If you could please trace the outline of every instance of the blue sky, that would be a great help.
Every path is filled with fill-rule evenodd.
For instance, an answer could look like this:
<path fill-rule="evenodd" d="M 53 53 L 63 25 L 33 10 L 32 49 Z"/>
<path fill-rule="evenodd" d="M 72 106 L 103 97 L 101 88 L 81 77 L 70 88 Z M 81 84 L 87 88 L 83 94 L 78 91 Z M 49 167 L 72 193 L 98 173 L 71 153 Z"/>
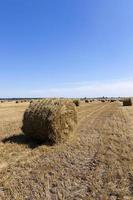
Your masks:
<path fill-rule="evenodd" d="M 98 96 L 133 96 L 133 0 L 127 0 L 55 0 L 0 0 L 0 97 L 36 97 L 63 96 L 67 97 Z"/>

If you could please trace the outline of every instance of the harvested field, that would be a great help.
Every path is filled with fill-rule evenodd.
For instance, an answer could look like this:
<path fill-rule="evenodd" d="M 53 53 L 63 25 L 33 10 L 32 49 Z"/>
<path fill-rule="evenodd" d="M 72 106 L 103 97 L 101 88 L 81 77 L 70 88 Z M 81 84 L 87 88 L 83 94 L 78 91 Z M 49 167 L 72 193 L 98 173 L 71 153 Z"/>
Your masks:
<path fill-rule="evenodd" d="M 20 133 L 21 131 L 22 122 L 23 114 L 26 108 L 28 107 L 29 103 L 25 103 L 17 104 L 14 102 L 5 102 L 7 103 L 0 104 L 0 138 L 2 138 L 6 136 L 7 134 L 9 137 L 10 133 L 11 135 L 16 133 Z"/>
<path fill-rule="evenodd" d="M 105 102 L 93 102 L 90 104 L 83 103 L 77 108 L 78 112 L 78 124 L 74 134 L 69 139 L 66 143 L 53 146 L 49 146 L 48 144 L 39 144 L 35 141 L 28 139 L 22 134 L 20 134 L 20 128 L 22 124 L 22 116 L 29 103 L 23 103 L 19 104 L 13 103 L 0 104 L 0 162 L 0 199 L 5 200 L 42 200 L 46 199 L 51 200 L 66 200 L 64 199 L 73 200 L 132 200 L 133 198 L 133 107 L 123 107 L 121 102 L 116 102 L 111 103 Z"/>

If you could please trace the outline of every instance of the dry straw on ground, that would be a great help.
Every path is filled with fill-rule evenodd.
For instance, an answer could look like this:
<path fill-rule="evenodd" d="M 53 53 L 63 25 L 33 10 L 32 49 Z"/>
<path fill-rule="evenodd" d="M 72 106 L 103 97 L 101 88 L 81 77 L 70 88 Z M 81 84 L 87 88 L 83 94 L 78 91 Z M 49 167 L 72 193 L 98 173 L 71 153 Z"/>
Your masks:
<path fill-rule="evenodd" d="M 35 102 L 31 103 L 29 107 L 25 112 L 23 120 L 23 124 L 22 131 L 27 135 L 35 139 L 37 139 L 43 141 L 47 141 L 47 140 L 53 143 L 58 143 L 67 139 L 71 132 L 73 132 L 75 125 L 77 122 L 77 113 L 75 105 L 71 101 L 67 100 L 59 100 L 55 99 L 57 100 L 43 100 L 40 102 Z"/>
<path fill-rule="evenodd" d="M 79 200 L 77 199 L 89 200 L 133 200 L 133 107 L 124 107 L 124 110 L 119 101 L 112 103 L 103 103 L 99 102 L 90 104 L 83 103 L 77 110 L 78 114 L 78 123 L 76 131 L 76 137 L 66 143 L 50 147 L 46 145 L 38 146 L 36 141 L 28 139 L 23 135 L 19 135 L 22 116 L 22 114 L 27 107 L 29 103 L 18 104 L 6 102 L 4 105 L 1 105 L 0 116 L 0 130 L 1 134 L 0 151 L 0 199 L 5 200 L 36 199 L 34 200 L 54 199 Z"/>

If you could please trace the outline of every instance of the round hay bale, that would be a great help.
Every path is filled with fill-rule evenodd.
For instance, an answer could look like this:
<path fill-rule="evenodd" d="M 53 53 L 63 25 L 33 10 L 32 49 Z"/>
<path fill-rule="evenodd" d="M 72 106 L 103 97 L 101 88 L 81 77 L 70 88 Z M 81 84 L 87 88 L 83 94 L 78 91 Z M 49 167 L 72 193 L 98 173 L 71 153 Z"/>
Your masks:
<path fill-rule="evenodd" d="M 88 101 L 86 98 L 85 103 L 89 103 L 89 99 Z"/>
<path fill-rule="evenodd" d="M 111 99 L 113 100 L 110 100 L 111 103 L 115 102 L 115 100 Z"/>
<path fill-rule="evenodd" d="M 45 141 L 49 141 L 53 143 L 58 143 L 67 139 L 70 134 L 74 129 L 77 122 L 77 113 L 76 108 L 73 102 L 66 100 L 43 100 L 40 102 L 35 102 L 31 103 L 26 111 L 25 111 L 23 119 L 23 123 L 22 130 L 26 135 L 38 140 Z"/>
<path fill-rule="evenodd" d="M 127 98 L 123 100 L 123 106 L 132 106 L 132 99 L 131 98 Z"/>
<path fill-rule="evenodd" d="M 80 101 L 76 99 L 72 101 L 74 102 L 73 103 L 78 107 L 80 105 Z"/>
<path fill-rule="evenodd" d="M 102 103 L 106 102 L 104 101 L 106 100 L 101 100 Z"/>

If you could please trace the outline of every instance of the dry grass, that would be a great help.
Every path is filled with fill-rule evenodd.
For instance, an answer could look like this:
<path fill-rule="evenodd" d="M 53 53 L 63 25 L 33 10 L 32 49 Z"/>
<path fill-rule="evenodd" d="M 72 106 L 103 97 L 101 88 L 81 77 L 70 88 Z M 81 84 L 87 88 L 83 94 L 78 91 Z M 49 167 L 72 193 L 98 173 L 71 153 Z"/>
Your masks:
<path fill-rule="evenodd" d="M 23 135 L 14 135 L 9 132 L 9 136 L 7 137 L 6 129 L 2 135 L 0 145 L 0 158 L 1 162 L 0 169 L 0 198 L 3 200 L 23 200 L 34 199 L 38 200 L 42 199 L 51 200 L 55 199 L 64 200 L 62 199 L 77 200 L 132 200 L 133 198 L 133 119 L 133 107 L 122 107 L 120 102 L 115 102 L 112 104 L 106 103 L 94 102 L 90 104 L 83 103 L 78 109 L 78 119 L 79 123 L 74 135 L 64 144 L 54 146 L 42 145 L 38 144 L 36 141 L 30 140 Z M 0 114 L 3 118 L 0 118 L 2 123 L 9 124 L 11 130 L 17 123 L 21 125 L 22 114 L 27 106 L 26 103 L 16 105 L 15 103 L 5 107 L 2 103 L 0 108 L 1 110 Z M 20 131 L 18 124 L 18 130 L 16 126 L 16 134 Z M 10 122 L 15 122 L 16 118 L 16 124 Z"/>
<path fill-rule="evenodd" d="M 7 135 L 18 133 L 22 132 L 21 131 L 22 122 L 23 114 L 26 108 L 28 107 L 29 103 L 25 103 L 17 104 L 14 102 L 6 102 L 2 104 L 0 104 L 0 138 L 2 138 L 6 136 Z"/>

